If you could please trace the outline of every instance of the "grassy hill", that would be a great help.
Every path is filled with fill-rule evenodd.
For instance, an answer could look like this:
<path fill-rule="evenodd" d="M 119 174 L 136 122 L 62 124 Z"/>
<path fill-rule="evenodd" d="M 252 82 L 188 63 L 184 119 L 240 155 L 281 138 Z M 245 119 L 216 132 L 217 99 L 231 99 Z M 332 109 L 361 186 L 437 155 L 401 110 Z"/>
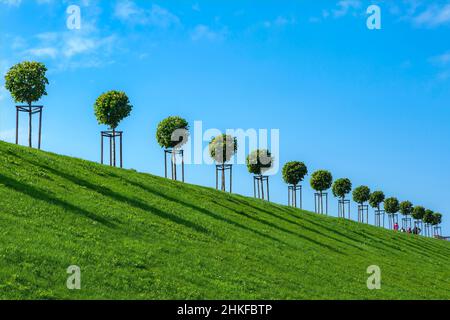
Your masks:
<path fill-rule="evenodd" d="M 396 233 L 348 221 L 343 221 L 239 196 L 225 194 L 206 188 L 174 182 L 150 175 L 112 168 L 85 161 L 0 143 L 0 299 L 98 299 L 373 299 L 450 299 L 450 242 Z M 82 290 L 72 292 L 66 288 L 66 268 L 71 265 L 80 265 L 82 273 Z M 382 272 L 382 290 L 368 291 L 366 270 L 369 265 L 379 265 Z"/>

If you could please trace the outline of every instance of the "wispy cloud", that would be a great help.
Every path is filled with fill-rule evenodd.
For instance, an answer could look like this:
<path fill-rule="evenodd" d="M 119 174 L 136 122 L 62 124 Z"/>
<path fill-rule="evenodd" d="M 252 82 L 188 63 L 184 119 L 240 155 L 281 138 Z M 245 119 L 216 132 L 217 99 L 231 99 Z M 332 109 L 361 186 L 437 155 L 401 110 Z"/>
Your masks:
<path fill-rule="evenodd" d="M 436 5 L 436 4 L 428 6 L 428 7 L 411 18 L 412 22 L 417 26 L 433 27 L 437 27 L 443 25 L 450 25 L 450 3 L 442 5 Z"/>
<path fill-rule="evenodd" d="M 221 41 L 225 39 L 227 34 L 227 29 L 223 28 L 219 30 L 214 30 L 210 27 L 206 25 L 200 24 L 201 25 L 197 25 L 191 32 L 190 35 L 192 40 L 195 41 L 205 40 L 212 41 Z"/>
<path fill-rule="evenodd" d="M 114 16 L 121 21 L 135 25 L 146 25 L 153 26 L 166 29 L 170 27 L 180 25 L 180 19 L 176 15 L 172 13 L 168 10 L 164 8 L 154 4 L 148 9 L 139 6 L 133 1 L 128 0 L 126 1 L 121 1 L 116 4 L 114 11 Z"/>

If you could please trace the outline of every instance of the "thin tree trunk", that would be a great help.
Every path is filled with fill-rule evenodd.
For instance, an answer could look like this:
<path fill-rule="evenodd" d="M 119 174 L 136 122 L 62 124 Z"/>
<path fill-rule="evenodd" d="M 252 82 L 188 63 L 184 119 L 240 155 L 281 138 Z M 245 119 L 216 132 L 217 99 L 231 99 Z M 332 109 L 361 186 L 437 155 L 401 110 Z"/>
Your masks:
<path fill-rule="evenodd" d="M 29 104 L 29 146 L 31 149 L 32 145 L 32 106 L 30 102 Z"/>
<path fill-rule="evenodd" d="M 113 160 L 113 166 L 116 167 L 116 146 L 115 141 L 116 143 L 115 138 L 115 128 L 112 128 L 113 135 L 112 140 L 113 138 L 112 142 L 112 146 Z"/>

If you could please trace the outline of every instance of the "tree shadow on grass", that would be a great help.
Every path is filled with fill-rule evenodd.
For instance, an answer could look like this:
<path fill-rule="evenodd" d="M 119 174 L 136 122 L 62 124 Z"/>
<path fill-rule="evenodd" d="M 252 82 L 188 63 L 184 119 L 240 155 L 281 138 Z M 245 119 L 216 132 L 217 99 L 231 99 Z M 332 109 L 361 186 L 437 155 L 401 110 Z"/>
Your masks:
<path fill-rule="evenodd" d="M 84 216 L 108 227 L 114 227 L 115 225 L 111 222 L 99 216 L 84 209 L 78 207 L 72 204 L 49 195 L 44 191 L 20 182 L 6 176 L 0 174 L 0 182 L 8 188 L 20 193 L 24 194 L 37 200 L 44 201 L 51 205 L 54 205 L 60 207 L 65 210 Z"/>
<path fill-rule="evenodd" d="M 117 178 L 140 189 L 171 202 L 175 203 L 184 207 L 187 207 L 195 211 L 198 211 L 214 219 L 221 221 L 257 235 L 271 240 L 279 243 L 289 247 L 293 249 L 298 249 L 281 240 L 266 234 L 224 217 L 211 211 L 188 202 L 184 201 L 179 198 L 175 198 L 156 190 L 145 185 L 141 183 L 130 180 L 121 176 L 113 175 Z"/>
<path fill-rule="evenodd" d="M 129 205 L 133 207 L 153 214 L 159 217 L 184 226 L 200 233 L 209 234 L 209 230 L 192 222 L 167 212 L 163 211 L 138 200 L 128 197 L 113 191 L 108 188 L 96 185 L 87 181 L 72 175 L 50 167 L 32 160 L 26 159 L 26 161 L 34 165 L 42 168 L 58 176 L 75 184 L 89 189 L 109 198 Z"/>

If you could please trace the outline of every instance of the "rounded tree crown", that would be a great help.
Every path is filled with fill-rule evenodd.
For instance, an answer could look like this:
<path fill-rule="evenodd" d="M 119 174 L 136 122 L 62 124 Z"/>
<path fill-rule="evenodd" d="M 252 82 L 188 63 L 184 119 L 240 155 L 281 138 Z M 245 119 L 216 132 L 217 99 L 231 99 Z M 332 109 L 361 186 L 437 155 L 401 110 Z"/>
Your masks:
<path fill-rule="evenodd" d="M 188 122 L 184 119 L 180 117 L 176 116 L 171 116 L 159 122 L 157 129 L 156 136 L 158 144 L 163 148 L 181 148 L 187 141 L 189 137 L 189 126 Z"/>
<path fill-rule="evenodd" d="M 350 180 L 347 178 L 342 178 L 336 180 L 333 185 L 332 190 L 333 195 L 336 197 L 344 198 L 347 194 L 351 192 L 352 188 L 352 184 Z"/>
<path fill-rule="evenodd" d="M 210 155 L 212 159 L 213 159 L 218 163 L 225 163 L 229 161 L 236 152 L 238 148 L 237 138 L 230 135 L 223 134 L 215 137 L 210 141 L 209 148 Z"/>
<path fill-rule="evenodd" d="M 97 119 L 99 124 L 108 125 L 111 129 L 115 129 L 121 121 L 125 118 L 129 116 L 133 107 L 130 103 L 129 99 L 125 93 L 121 91 L 109 91 L 99 96 L 96 101 L 94 107 L 95 115 Z"/>
<path fill-rule="evenodd" d="M 26 103 L 30 105 L 34 102 L 39 100 L 42 96 L 47 95 L 46 87 L 49 83 L 46 74 L 47 69 L 43 63 L 26 61 L 15 65 L 11 67 L 5 76 L 5 87 L 11 94 L 15 102 L 20 103 Z"/>
<path fill-rule="evenodd" d="M 303 162 L 293 161 L 285 164 L 282 170 L 282 174 L 284 181 L 288 184 L 296 186 L 297 185 L 302 181 L 307 174 L 308 172 L 306 165 Z"/>
<path fill-rule="evenodd" d="M 400 213 L 405 216 L 407 216 L 411 215 L 414 209 L 413 204 L 409 201 L 404 201 L 400 203 Z"/>
<path fill-rule="evenodd" d="M 252 152 L 248 155 L 246 160 L 248 171 L 253 174 L 258 175 L 259 175 L 270 169 L 272 166 L 274 160 L 269 150 L 264 149 L 257 149 Z"/>
<path fill-rule="evenodd" d="M 311 177 L 310 184 L 313 189 L 317 191 L 324 191 L 330 188 L 332 184 L 333 180 L 332 174 L 328 171 L 324 170 L 319 170 L 315 172 L 311 175 Z"/>
<path fill-rule="evenodd" d="M 355 188 L 352 194 L 353 198 L 353 200 L 357 203 L 362 204 L 368 201 L 369 201 L 371 192 L 369 187 L 365 186 L 360 186 L 356 188 Z"/>
<path fill-rule="evenodd" d="M 433 218 L 432 226 L 433 225 L 438 225 L 442 223 L 442 214 L 438 213 L 434 213 Z"/>
<path fill-rule="evenodd" d="M 434 212 L 431 210 L 427 209 L 426 211 L 425 209 L 425 213 L 423 217 L 423 222 L 431 224 L 432 222 L 433 224 L 434 218 Z"/>
<path fill-rule="evenodd" d="M 385 198 L 385 196 L 383 192 L 381 191 L 376 191 L 371 194 L 369 199 L 369 203 L 372 208 L 377 208 L 384 202 Z"/>
<path fill-rule="evenodd" d="M 399 202 L 397 198 L 392 197 L 387 199 L 384 202 L 384 208 L 387 214 L 394 214 L 398 212 L 400 208 Z"/>
<path fill-rule="evenodd" d="M 412 217 L 417 220 L 422 220 L 425 214 L 425 208 L 421 206 L 417 206 L 413 208 Z"/>

